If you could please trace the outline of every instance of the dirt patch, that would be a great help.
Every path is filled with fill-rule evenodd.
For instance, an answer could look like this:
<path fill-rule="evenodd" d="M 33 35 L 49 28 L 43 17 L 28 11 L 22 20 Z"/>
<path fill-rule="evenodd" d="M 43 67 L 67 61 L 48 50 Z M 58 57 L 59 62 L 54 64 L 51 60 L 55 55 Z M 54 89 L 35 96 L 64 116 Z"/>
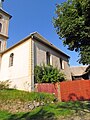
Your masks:
<path fill-rule="evenodd" d="M 4 111 L 7 111 L 11 113 L 23 112 L 27 113 L 25 112 L 29 112 L 39 106 L 43 106 L 45 104 L 42 102 L 37 102 L 35 101 L 31 102 L 33 101 L 27 102 L 20 101 L 16 100 L 18 101 L 4 101 L 6 102 L 2 101 L 4 102 L 0 101 L 0 110 L 2 111 L 6 110 Z"/>

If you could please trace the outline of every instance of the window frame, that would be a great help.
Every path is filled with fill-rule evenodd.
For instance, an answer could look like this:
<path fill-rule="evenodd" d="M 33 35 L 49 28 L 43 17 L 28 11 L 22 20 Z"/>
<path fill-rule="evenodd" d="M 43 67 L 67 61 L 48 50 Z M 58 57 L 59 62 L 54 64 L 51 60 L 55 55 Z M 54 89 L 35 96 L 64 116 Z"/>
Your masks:
<path fill-rule="evenodd" d="M 50 52 L 46 52 L 46 64 L 49 65 L 50 65 Z"/>
<path fill-rule="evenodd" d="M 0 33 L 2 30 L 2 23 L 0 23 Z"/>
<path fill-rule="evenodd" d="M 3 19 L 3 17 L 0 13 L 0 19 Z"/>
<path fill-rule="evenodd" d="M 64 61 L 61 57 L 60 60 L 60 69 L 64 70 L 65 64 L 64 66 Z"/>
<path fill-rule="evenodd" d="M 9 57 L 9 67 L 13 66 L 14 58 L 14 53 L 11 53 Z"/>

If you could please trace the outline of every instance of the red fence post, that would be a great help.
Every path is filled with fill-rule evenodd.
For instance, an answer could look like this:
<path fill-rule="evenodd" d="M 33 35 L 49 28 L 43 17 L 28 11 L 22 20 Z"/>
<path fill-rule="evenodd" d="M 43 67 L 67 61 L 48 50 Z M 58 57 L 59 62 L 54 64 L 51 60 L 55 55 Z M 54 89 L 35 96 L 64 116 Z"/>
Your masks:
<path fill-rule="evenodd" d="M 34 91 L 37 92 L 38 92 L 38 84 L 39 83 L 35 84 L 35 88 Z"/>

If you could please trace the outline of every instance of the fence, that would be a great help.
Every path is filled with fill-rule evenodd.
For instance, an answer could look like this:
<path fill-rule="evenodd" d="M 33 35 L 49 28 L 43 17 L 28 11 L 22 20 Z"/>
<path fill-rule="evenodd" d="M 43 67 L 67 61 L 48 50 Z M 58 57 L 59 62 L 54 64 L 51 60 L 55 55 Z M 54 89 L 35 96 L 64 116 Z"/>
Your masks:
<path fill-rule="evenodd" d="M 61 101 L 68 101 L 83 100 L 90 100 L 90 80 L 79 80 L 75 81 L 70 81 L 62 82 L 54 84 L 52 84 L 44 83 L 35 85 L 37 86 L 37 91 L 40 92 L 54 93 L 56 97 L 59 97 L 57 98 Z"/>
<path fill-rule="evenodd" d="M 57 84 L 44 83 L 40 83 L 42 84 L 36 84 L 35 87 L 37 92 L 44 92 L 48 93 L 55 94 L 56 97 L 58 97 Z"/>

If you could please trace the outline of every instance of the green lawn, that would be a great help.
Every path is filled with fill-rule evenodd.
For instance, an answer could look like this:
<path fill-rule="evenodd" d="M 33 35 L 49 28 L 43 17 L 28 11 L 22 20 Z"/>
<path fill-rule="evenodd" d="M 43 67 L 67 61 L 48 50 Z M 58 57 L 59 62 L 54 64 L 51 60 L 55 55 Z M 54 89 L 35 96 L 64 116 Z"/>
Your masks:
<path fill-rule="evenodd" d="M 72 102 L 59 102 L 51 103 L 51 101 L 55 100 L 55 97 L 53 95 L 42 93 L 33 93 L 35 92 L 31 93 L 22 91 L 14 90 L 0 90 L 0 102 L 1 104 L 7 101 L 11 101 L 9 102 L 20 100 L 18 101 L 23 101 L 23 102 L 36 100 L 39 101 L 39 100 L 42 101 L 42 100 L 46 102 L 45 106 L 41 106 L 34 109 L 34 110 L 27 112 L 13 113 L 3 110 L 5 111 L 1 110 L 3 111 L 0 110 L 0 120 L 58 120 L 58 118 L 62 116 L 66 117 L 68 115 L 72 115 L 74 113 L 78 113 L 79 111 L 88 112 L 86 111 L 90 112 L 90 103 L 89 101 L 85 102 L 78 102 L 80 101 Z M 49 104 L 48 102 L 49 100 Z"/>
<path fill-rule="evenodd" d="M 45 101 L 43 102 L 51 101 L 55 100 L 55 99 L 54 95 L 46 93 L 42 93 L 32 92 L 27 92 L 18 90 L 10 89 L 5 89 L 7 90 L 3 89 L 5 90 L 0 90 L 0 102 L 1 100 L 4 101 L 8 101 L 6 100 L 15 101 L 17 100 L 25 102 L 26 101 L 34 101 L 32 100 L 41 101 Z"/>

